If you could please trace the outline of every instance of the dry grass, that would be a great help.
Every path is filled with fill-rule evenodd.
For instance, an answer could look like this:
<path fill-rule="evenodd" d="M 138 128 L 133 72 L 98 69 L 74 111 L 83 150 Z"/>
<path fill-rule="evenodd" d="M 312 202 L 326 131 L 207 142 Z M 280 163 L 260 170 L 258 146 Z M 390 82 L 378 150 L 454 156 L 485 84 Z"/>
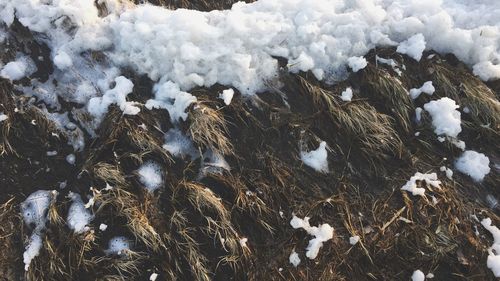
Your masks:
<path fill-rule="evenodd" d="M 189 134 L 194 143 L 198 144 L 202 150 L 209 149 L 213 152 L 222 155 L 229 155 L 233 154 L 233 147 L 230 141 L 227 137 L 227 127 L 226 122 L 221 112 L 208 106 L 206 102 L 198 102 L 189 113 L 188 117 L 189 127 Z"/>

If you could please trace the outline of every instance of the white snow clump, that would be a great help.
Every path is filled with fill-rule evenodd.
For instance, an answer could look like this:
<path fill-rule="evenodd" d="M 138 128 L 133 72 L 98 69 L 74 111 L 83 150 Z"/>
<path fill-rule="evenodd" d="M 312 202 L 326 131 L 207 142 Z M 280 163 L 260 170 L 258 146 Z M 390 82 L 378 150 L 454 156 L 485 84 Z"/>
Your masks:
<path fill-rule="evenodd" d="M 141 166 L 138 170 L 139 178 L 140 182 L 145 186 L 148 191 L 152 192 L 161 187 L 163 183 L 163 178 L 162 174 L 163 172 L 159 164 L 155 162 L 151 161 L 147 161 L 141 165 Z"/>
<path fill-rule="evenodd" d="M 456 138 L 461 131 L 461 116 L 460 112 L 456 110 L 459 106 L 455 102 L 454 100 L 447 97 L 444 97 L 438 100 L 431 101 L 428 103 L 424 104 L 424 109 L 431 115 L 432 119 L 432 123 L 434 127 L 434 132 L 438 135 L 445 135 L 449 137 Z"/>
<path fill-rule="evenodd" d="M 82 200 L 80 195 L 69 191 L 68 197 L 73 201 L 69 208 L 67 220 L 68 226 L 77 234 L 85 232 L 89 229 L 88 226 L 94 217 L 90 211 L 86 207 Z"/>
<path fill-rule="evenodd" d="M 310 167 L 319 172 L 326 173 L 329 171 L 328 166 L 327 156 L 326 143 L 325 141 L 322 141 L 317 149 L 309 152 L 305 152 L 303 150 L 301 153 L 301 159 L 303 163 Z"/>
<path fill-rule="evenodd" d="M 425 49 L 426 45 L 426 42 L 424 37 L 423 34 L 419 33 L 409 38 L 403 42 L 399 44 L 396 51 L 400 53 L 405 54 L 411 57 L 417 61 L 420 61 L 422 54 Z"/>
<path fill-rule="evenodd" d="M 483 180 L 484 178 L 490 171 L 489 162 L 490 164 L 489 158 L 482 153 L 470 150 L 468 150 L 463 152 L 461 156 L 456 160 L 455 165 L 456 169 L 461 172 L 465 174 L 470 176 L 473 180 L 478 182 Z"/>
<path fill-rule="evenodd" d="M 296 267 L 300 264 L 301 260 L 297 252 L 294 251 L 296 250 L 293 250 L 289 257 L 289 262 L 295 267 Z"/>
<path fill-rule="evenodd" d="M 437 179 L 437 173 L 425 174 L 418 172 L 415 175 L 411 177 L 409 181 L 401 188 L 402 190 L 410 192 L 415 196 L 425 196 L 425 188 L 417 187 L 417 181 L 425 181 L 425 183 L 434 187 L 439 188 L 441 183 L 442 182 Z"/>
<path fill-rule="evenodd" d="M 414 100 L 418 98 L 422 92 L 430 96 L 435 92 L 435 89 L 432 83 L 432 81 L 427 81 L 419 88 L 414 88 L 410 89 L 409 93 L 411 98 Z"/>
<path fill-rule="evenodd" d="M 345 89 L 341 94 L 341 99 L 344 101 L 351 101 L 353 96 L 353 92 L 351 87 L 349 87 Z"/>
<path fill-rule="evenodd" d="M 500 277 L 500 230 L 496 226 L 492 225 L 492 221 L 490 218 L 486 218 L 481 221 L 481 223 L 485 229 L 486 228 L 492 235 L 494 239 L 494 243 L 488 250 L 487 267 L 492 270 L 495 277 Z"/>
<path fill-rule="evenodd" d="M 315 237 L 309 241 L 309 243 L 306 249 L 306 256 L 310 259 L 315 259 L 319 253 L 319 249 L 322 247 L 323 243 L 333 238 L 333 228 L 328 224 L 322 224 L 318 226 L 310 226 L 309 217 L 305 217 L 303 220 L 294 215 L 291 221 L 290 220 L 290 225 L 295 229 L 300 228 L 304 229 L 308 234 Z"/>

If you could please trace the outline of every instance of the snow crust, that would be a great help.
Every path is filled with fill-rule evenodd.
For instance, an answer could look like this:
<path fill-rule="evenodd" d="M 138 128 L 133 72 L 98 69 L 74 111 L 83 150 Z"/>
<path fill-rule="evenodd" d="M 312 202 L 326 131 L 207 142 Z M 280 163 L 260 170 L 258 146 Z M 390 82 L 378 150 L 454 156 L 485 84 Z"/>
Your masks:
<path fill-rule="evenodd" d="M 322 247 L 323 243 L 333 238 L 333 228 L 328 224 L 322 224 L 318 226 L 310 226 L 309 217 L 305 217 L 303 220 L 294 215 L 291 221 L 290 220 L 290 225 L 295 229 L 300 228 L 304 229 L 308 234 L 315 237 L 309 241 L 309 243 L 306 249 L 306 256 L 310 259 L 315 259 L 319 253 L 319 249 Z"/>
<path fill-rule="evenodd" d="M 326 173 L 328 172 L 327 152 L 326 147 L 326 142 L 322 141 L 317 149 L 312 151 L 306 152 L 301 151 L 301 159 L 303 163 L 319 172 Z"/>
<path fill-rule="evenodd" d="M 449 137 L 456 138 L 461 131 L 461 113 L 457 110 L 459 107 L 454 100 L 447 97 L 444 97 L 438 100 L 431 101 L 428 103 L 424 104 L 424 109 L 431 115 L 432 119 L 432 123 L 434 127 L 434 132 L 438 135 L 445 135 Z"/>
<path fill-rule="evenodd" d="M 494 239 L 494 243 L 488 250 L 487 267 L 492 270 L 495 277 L 500 277 L 500 231 L 497 226 L 492 225 L 492 220 L 489 218 L 484 218 L 481 222 L 484 228 L 488 230 L 492 235 Z"/>
<path fill-rule="evenodd" d="M 418 181 L 425 181 L 425 183 L 434 187 L 439 188 L 441 181 L 438 180 L 437 175 L 436 173 L 426 174 L 422 174 L 424 173 L 416 172 L 415 175 L 410 178 L 407 182 L 401 189 L 412 193 L 412 195 L 417 196 L 425 196 L 425 188 L 418 187 L 417 184 Z"/>
<path fill-rule="evenodd" d="M 162 170 L 158 163 L 152 161 L 148 161 L 143 164 L 138 170 L 139 178 L 140 182 L 148 189 L 148 191 L 152 192 L 159 188 L 163 185 L 163 181 Z"/>
<path fill-rule="evenodd" d="M 489 162 L 490 162 L 488 157 L 482 153 L 470 150 L 468 150 L 463 152 L 461 156 L 456 160 L 455 165 L 456 169 L 461 172 L 465 174 L 470 176 L 474 181 L 482 181 L 486 175 L 490 172 Z"/>

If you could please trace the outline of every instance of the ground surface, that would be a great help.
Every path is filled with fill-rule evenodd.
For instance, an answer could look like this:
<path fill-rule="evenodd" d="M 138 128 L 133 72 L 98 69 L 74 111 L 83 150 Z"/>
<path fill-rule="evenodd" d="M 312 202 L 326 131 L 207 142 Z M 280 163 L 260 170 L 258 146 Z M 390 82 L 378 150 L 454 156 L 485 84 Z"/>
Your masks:
<path fill-rule="evenodd" d="M 199 101 L 189 108 L 189 118 L 181 126 L 199 151 L 210 149 L 224 155 L 230 170 L 187 157 L 174 157 L 162 148 L 165 133 L 173 126 L 165 110 L 143 110 L 136 116 L 125 116 L 116 106 L 108 112 L 95 139 L 88 138 L 84 151 L 76 153 L 76 165 L 71 165 L 64 158 L 74 150 L 67 144 L 68 136 L 44 116 L 42 103 L 21 95 L 10 81 L 0 78 L 0 110 L 10 118 L 0 124 L 0 235 L 0 280 L 148 280 L 152 273 L 159 273 L 158 280 L 408 280 L 416 268 L 435 275 L 435 280 L 496 280 L 485 264 L 493 238 L 478 221 L 489 216 L 497 226 L 500 222 L 498 206 L 486 198 L 499 198 L 500 82 L 485 84 L 453 56 L 426 52 L 420 63 L 389 48 L 373 50 L 366 56 L 369 66 L 334 86 L 317 81 L 311 73 L 290 74 L 284 70 L 279 79 L 284 87 L 245 99 L 237 92 L 228 107 L 217 97 L 225 87 L 200 88 L 190 91 Z M 436 91 L 432 98 L 449 97 L 471 109 L 469 113 L 462 112 L 462 139 L 467 143 L 467 148 L 487 154 L 491 162 L 491 171 L 481 183 L 456 171 L 450 180 L 438 169 L 442 166 L 453 168 L 453 161 L 463 152 L 448 141 L 438 142 L 428 115 L 424 111 L 421 124 L 414 122 L 415 110 L 432 99 L 425 94 L 411 101 L 406 89 L 417 88 L 427 81 L 433 81 Z M 24 272 L 23 253 L 30 230 L 19 215 L 19 204 L 38 189 L 55 189 L 60 193 L 49 211 L 49 223 L 40 255 L 34 259 L 28 271 Z M 95 198 L 96 203 L 91 209 L 95 216 L 88 232 L 75 235 L 65 224 L 66 215 L 70 200 L 65 197 L 70 191 Z M 310 261 L 305 254 L 310 235 L 289 225 L 294 214 L 299 217 L 310 216 L 312 225 L 327 223 L 334 228 L 334 237 L 323 245 L 316 259 Z M 148 159 L 164 166 L 164 186 L 149 194 L 137 178 L 137 168 Z M 440 189 L 418 183 L 427 189 L 426 197 L 417 197 L 399 189 L 417 172 L 436 172 L 442 182 Z M 322 140 L 328 143 L 329 174 L 319 173 L 302 163 L 299 152 L 316 149 Z M 33 57 L 49 56 L 47 48 L 35 42 L 19 24 L 17 36 L 9 42 L 11 48 L 29 49 Z M 122 257 L 106 255 L 107 241 L 115 235 L 127 236 L 133 241 L 131 251 Z M 152 80 L 130 73 L 135 86 L 131 99 L 141 101 L 152 95 Z M 171 2 L 159 4 L 205 10 L 230 6 L 228 1 L 213 7 L 209 2 Z M 376 63 L 376 56 L 393 59 L 407 68 L 400 77 L 390 66 Z M 53 65 L 41 63 L 33 76 L 42 79 L 52 72 Z M 349 86 L 354 89 L 352 102 L 342 102 L 339 94 Z M 297 268 L 288 262 L 291 251 L 298 252 L 302 261 Z M 360 243 L 350 246 L 348 237 L 360 235 Z M 109 225 L 106 231 L 99 231 L 100 222 Z M 47 151 L 58 151 L 56 156 L 48 156 Z M 15 83 L 30 83 L 28 78 Z M 3 51 L 3 60 L 10 52 Z"/>

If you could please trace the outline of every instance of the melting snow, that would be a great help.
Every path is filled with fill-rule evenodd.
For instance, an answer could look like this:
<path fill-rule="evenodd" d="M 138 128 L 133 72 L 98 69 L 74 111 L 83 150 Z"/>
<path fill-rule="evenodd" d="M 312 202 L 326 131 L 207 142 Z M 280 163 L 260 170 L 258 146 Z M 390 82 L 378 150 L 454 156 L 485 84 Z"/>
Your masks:
<path fill-rule="evenodd" d="M 432 81 L 426 81 L 421 87 L 417 89 L 416 88 L 410 89 L 409 93 L 411 98 L 413 99 L 417 99 L 420 95 L 422 93 L 424 93 L 430 96 L 435 92 L 435 89 L 432 83 Z"/>
<path fill-rule="evenodd" d="M 456 110 L 459 106 L 450 98 L 445 97 L 438 100 L 432 101 L 424 105 L 424 109 L 429 112 L 432 118 L 432 123 L 435 129 L 434 132 L 438 135 L 445 135 L 454 138 L 456 138 L 461 131 L 461 116 L 460 112 Z"/>
<path fill-rule="evenodd" d="M 162 175 L 163 171 L 158 163 L 152 161 L 148 161 L 143 164 L 138 170 L 139 178 L 140 182 L 151 192 L 152 192 L 161 187 L 163 183 L 163 177 Z"/>
<path fill-rule="evenodd" d="M 307 165 L 319 172 L 326 173 L 328 172 L 327 152 L 326 147 L 326 142 L 322 141 L 319 146 L 318 149 L 308 152 L 301 152 L 301 160 Z"/>
<path fill-rule="evenodd" d="M 303 220 L 294 215 L 291 221 L 290 220 L 290 225 L 295 229 L 300 228 L 304 229 L 308 234 L 315 237 L 309 241 L 309 244 L 306 249 L 306 256 L 310 259 L 315 259 L 319 253 L 319 249 L 322 247 L 323 243 L 333 238 L 333 228 L 328 224 L 322 224 L 318 226 L 310 226 L 309 221 L 310 217 L 305 217 Z"/>
<path fill-rule="evenodd" d="M 437 178 L 437 174 L 435 173 L 427 174 L 423 174 L 419 172 L 418 171 L 415 175 L 410 178 L 410 179 L 401 189 L 412 193 L 412 195 L 417 196 L 425 196 L 425 188 L 423 188 L 417 187 L 417 181 L 425 181 L 425 183 L 432 186 L 437 188 L 439 187 L 441 183 Z"/>
<path fill-rule="evenodd" d="M 489 158 L 482 153 L 470 150 L 466 150 L 461 156 L 461 157 L 456 160 L 455 165 L 456 169 L 461 172 L 470 176 L 473 180 L 478 181 L 482 181 L 484 178 L 490 171 L 489 162 L 490 164 Z"/>
<path fill-rule="evenodd" d="M 496 226 L 492 225 L 492 221 L 490 218 L 486 218 L 481 221 L 482 225 L 493 235 L 494 241 L 493 245 L 488 249 L 487 267 L 492 270 L 495 277 L 500 277 L 500 230 Z"/>

